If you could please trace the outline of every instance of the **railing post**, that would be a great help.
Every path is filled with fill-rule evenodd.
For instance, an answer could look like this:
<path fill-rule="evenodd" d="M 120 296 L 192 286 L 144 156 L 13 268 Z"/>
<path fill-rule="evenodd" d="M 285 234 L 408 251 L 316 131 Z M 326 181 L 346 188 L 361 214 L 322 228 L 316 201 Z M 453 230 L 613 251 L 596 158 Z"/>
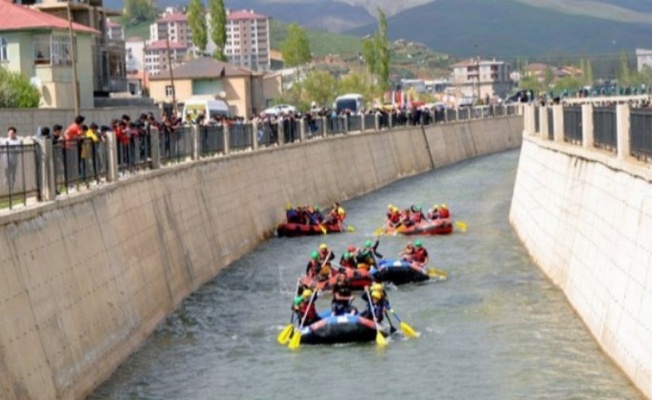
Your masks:
<path fill-rule="evenodd" d="M 150 127 L 150 135 L 151 157 L 151 165 L 152 169 L 160 169 L 161 165 L 160 137 L 160 131 L 155 127 Z"/>
<path fill-rule="evenodd" d="M 375 115 L 374 113 L 374 117 L 375 129 L 376 131 L 380 131 L 380 116 L 377 112 Z"/>
<path fill-rule="evenodd" d="M 348 114 L 344 114 L 341 119 L 343 125 L 343 129 L 342 130 L 344 134 L 348 134 L 349 132 L 349 116 Z"/>
<path fill-rule="evenodd" d="M 525 111 L 523 121 L 524 119 L 524 130 L 528 136 L 535 136 L 537 132 L 535 132 L 536 127 L 535 120 L 535 113 L 539 110 L 533 105 L 527 105 Z"/>
<path fill-rule="evenodd" d="M 539 129 L 538 136 L 545 140 L 548 140 L 548 134 L 549 130 L 548 121 L 548 106 L 543 106 L 538 109 L 539 115 Z"/>
<path fill-rule="evenodd" d="M 593 148 L 594 144 L 594 135 L 593 112 L 593 106 L 591 103 L 581 104 L 582 116 L 582 144 L 583 148 L 589 149 Z"/>
<path fill-rule="evenodd" d="M 107 181 L 112 182 L 117 181 L 118 175 L 118 164 L 117 145 L 116 136 L 114 132 L 111 131 L 106 133 L 107 141 Z"/>
<path fill-rule="evenodd" d="M 283 119 L 277 119 L 278 143 L 280 147 L 282 145 L 285 143 L 285 133 L 284 124 L 285 120 Z"/>
<path fill-rule="evenodd" d="M 363 133 L 365 132 L 366 124 L 366 114 L 361 114 L 360 117 L 360 132 Z"/>
<path fill-rule="evenodd" d="M 194 160 L 198 160 L 199 158 L 200 151 L 199 144 L 199 133 L 200 125 L 196 124 L 198 125 L 192 125 L 190 132 L 191 138 L 191 159 Z"/>
<path fill-rule="evenodd" d="M 223 127 L 223 133 L 224 131 L 223 138 L 223 142 L 224 154 L 225 156 L 229 154 L 230 152 L 230 128 L 229 124 L 224 124 Z"/>
<path fill-rule="evenodd" d="M 617 153 L 618 159 L 624 160 L 630 157 L 630 129 L 631 131 L 630 122 L 630 108 L 628 104 L 620 104 L 616 106 L 617 132 Z"/>
<path fill-rule="evenodd" d="M 321 122 L 320 132 L 319 132 L 322 138 L 325 137 L 326 137 L 327 128 L 326 123 L 327 125 L 327 118 L 324 116 L 321 117 L 322 124 Z"/>
<path fill-rule="evenodd" d="M 393 129 L 394 122 L 393 119 L 394 119 L 393 116 L 394 114 L 390 112 L 389 114 L 388 112 L 388 128 L 389 130 Z"/>
<path fill-rule="evenodd" d="M 258 149 L 258 138 L 259 122 L 256 118 L 252 123 L 252 150 L 254 150 L 254 151 Z"/>
<path fill-rule="evenodd" d="M 300 142 L 302 142 L 302 143 L 306 141 L 306 135 L 305 122 L 304 118 L 300 118 L 297 120 L 299 123 Z"/>
<path fill-rule="evenodd" d="M 41 182 L 39 196 L 42 201 L 50 201 L 55 199 L 56 195 L 55 174 L 53 154 L 53 144 L 51 139 L 47 138 L 36 139 L 39 153 L 40 151 L 40 176 L 39 178 Z"/>
<path fill-rule="evenodd" d="M 563 105 L 553 105 L 553 119 L 554 127 L 553 125 L 554 141 L 557 142 L 564 142 L 564 120 Z"/>

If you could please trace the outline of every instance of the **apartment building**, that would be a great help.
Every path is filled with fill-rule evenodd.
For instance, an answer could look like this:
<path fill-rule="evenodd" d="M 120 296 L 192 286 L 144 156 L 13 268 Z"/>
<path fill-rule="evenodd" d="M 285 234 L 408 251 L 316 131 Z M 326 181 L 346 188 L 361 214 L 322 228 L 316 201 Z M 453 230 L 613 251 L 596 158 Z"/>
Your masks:
<path fill-rule="evenodd" d="M 192 46 L 191 30 L 188 23 L 187 16 L 181 12 L 171 11 L 166 11 L 166 13 L 159 19 L 150 25 L 150 42 L 166 41 L 169 37 L 170 42 L 175 42 L 181 44 L 187 48 Z"/>
<path fill-rule="evenodd" d="M 502 61 L 474 59 L 469 59 L 453 65 L 452 85 L 461 91 L 464 96 L 485 98 L 487 96 L 498 96 L 503 97 L 511 91 L 512 86 L 512 82 L 510 78 L 510 65 Z"/>
<path fill-rule="evenodd" d="M 144 50 L 145 56 L 145 68 L 147 73 L 151 75 L 156 75 L 161 73 L 161 72 L 169 70 L 169 64 L 172 63 L 172 69 L 182 64 L 187 58 L 188 46 L 178 42 L 163 40 L 158 40 L 160 41 L 151 42 L 146 45 Z"/>
<path fill-rule="evenodd" d="M 227 42 L 225 48 L 225 54 L 231 64 L 242 66 L 254 70 L 270 70 L 270 50 L 269 17 L 261 14 L 256 13 L 252 10 L 240 10 L 227 12 Z"/>
<path fill-rule="evenodd" d="M 106 24 L 107 28 L 107 35 L 109 39 L 114 40 L 124 40 L 124 32 L 123 27 L 119 24 L 113 21 L 109 20 L 108 19 Z"/>

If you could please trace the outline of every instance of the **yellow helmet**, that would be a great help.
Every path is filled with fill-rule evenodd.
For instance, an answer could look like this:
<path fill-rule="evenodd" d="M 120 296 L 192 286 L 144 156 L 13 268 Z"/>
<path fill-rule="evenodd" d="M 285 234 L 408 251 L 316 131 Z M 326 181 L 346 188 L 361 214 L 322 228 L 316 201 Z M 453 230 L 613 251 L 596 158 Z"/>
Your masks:
<path fill-rule="evenodd" d="M 395 208 L 395 206 L 391 204 L 390 203 L 387 207 L 389 210 L 390 208 L 390 210 Z"/>
<path fill-rule="evenodd" d="M 375 283 L 371 285 L 370 289 L 372 292 L 376 291 L 380 291 L 384 290 L 384 287 L 382 283 Z"/>
<path fill-rule="evenodd" d="M 310 298 L 312 295 L 312 291 L 309 289 L 304 289 L 304 291 L 302 293 L 302 297 L 305 299 Z"/>
<path fill-rule="evenodd" d="M 343 215 L 345 214 L 345 210 L 344 209 L 340 207 L 337 211 L 339 215 Z"/>
<path fill-rule="evenodd" d="M 441 206 L 443 209 L 447 209 L 447 205 L 446 204 L 442 204 Z"/>
<path fill-rule="evenodd" d="M 371 294 L 372 298 L 379 299 L 383 298 L 382 297 L 382 294 L 378 291 L 373 291 Z"/>
<path fill-rule="evenodd" d="M 434 204 L 433 207 L 433 209 L 436 209 L 440 207 L 438 204 Z"/>
<path fill-rule="evenodd" d="M 328 249 L 328 248 L 327 244 L 323 243 L 322 243 L 319 248 L 320 250 L 324 250 Z"/>

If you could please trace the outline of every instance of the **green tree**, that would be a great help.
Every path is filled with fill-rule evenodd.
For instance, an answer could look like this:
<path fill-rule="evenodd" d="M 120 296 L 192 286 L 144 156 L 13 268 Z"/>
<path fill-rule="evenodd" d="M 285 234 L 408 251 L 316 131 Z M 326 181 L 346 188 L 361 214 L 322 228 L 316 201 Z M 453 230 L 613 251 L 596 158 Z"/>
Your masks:
<path fill-rule="evenodd" d="M 362 95 L 368 103 L 373 100 L 375 96 L 381 93 L 378 85 L 372 85 L 367 74 L 359 72 L 352 72 L 341 78 L 339 85 L 339 93 L 357 93 Z"/>
<path fill-rule="evenodd" d="M 555 90 L 559 92 L 573 92 L 579 90 L 582 86 L 581 82 L 576 78 L 572 76 L 567 76 L 560 78 L 557 82 L 555 86 Z"/>
<path fill-rule="evenodd" d="M 362 55 L 368 71 L 371 76 L 375 75 L 377 71 L 377 65 L 376 42 L 370 38 L 364 38 L 362 44 Z"/>
<path fill-rule="evenodd" d="M 40 101 L 40 95 L 37 88 L 30 84 L 28 78 L 18 72 L 12 72 L 0 67 L 0 108 L 37 108 Z"/>
<path fill-rule="evenodd" d="M 378 78 L 378 85 L 380 90 L 384 92 L 389 88 L 390 58 L 390 51 L 387 33 L 387 20 L 383 11 L 378 6 L 377 10 L 378 16 L 378 29 L 375 36 L 375 48 L 377 59 L 376 71 Z"/>
<path fill-rule="evenodd" d="M 310 50 L 310 45 L 309 40 L 303 28 L 295 23 L 293 23 L 288 26 L 288 35 L 285 41 L 281 45 L 281 50 L 285 66 L 291 67 L 299 66 L 310 62 L 312 58 Z"/>
<path fill-rule="evenodd" d="M 124 7 L 124 11 L 122 19 L 124 25 L 131 26 L 143 23 L 148 23 L 154 21 L 157 16 L 156 8 L 152 6 L 148 0 L 125 0 Z"/>
<path fill-rule="evenodd" d="M 204 54 L 207 46 L 207 26 L 204 7 L 202 0 L 191 0 L 188 7 L 188 23 L 192 33 L 192 41 L 202 55 Z"/>
<path fill-rule="evenodd" d="M 544 86 L 546 90 L 549 88 L 554 78 L 554 75 L 551 67 L 547 66 L 544 73 Z"/>
<path fill-rule="evenodd" d="M 587 59 L 583 59 L 582 68 L 582 76 L 583 84 L 593 86 L 594 80 L 592 63 L 590 59 L 586 58 Z"/>
<path fill-rule="evenodd" d="M 521 79 L 519 83 L 519 88 L 523 90 L 531 90 L 537 93 L 541 91 L 542 87 L 541 83 L 539 82 L 537 78 L 530 76 L 526 76 Z"/>
<path fill-rule="evenodd" d="M 618 82 L 620 86 L 625 86 L 630 84 L 632 76 L 631 71 L 629 65 L 629 59 L 626 51 L 624 49 L 620 55 L 620 69 L 618 78 Z"/>
<path fill-rule="evenodd" d="M 305 100 L 309 102 L 314 101 L 321 106 L 329 106 L 338 92 L 338 81 L 327 71 L 314 71 L 307 76 L 302 83 L 305 97 Z"/>
<path fill-rule="evenodd" d="M 214 58 L 222 61 L 226 61 L 226 57 L 224 52 L 226 44 L 226 28 L 227 22 L 226 11 L 223 0 L 209 0 L 210 23 L 211 33 L 211 38 L 216 46 L 213 56 Z"/>

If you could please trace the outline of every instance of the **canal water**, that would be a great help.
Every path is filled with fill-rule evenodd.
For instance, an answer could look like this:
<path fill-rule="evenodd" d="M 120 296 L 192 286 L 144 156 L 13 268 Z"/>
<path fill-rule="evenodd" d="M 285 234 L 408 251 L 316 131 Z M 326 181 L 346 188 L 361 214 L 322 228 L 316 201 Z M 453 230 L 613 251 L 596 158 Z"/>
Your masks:
<path fill-rule="evenodd" d="M 643 397 L 601 351 L 561 293 L 532 262 L 507 220 L 519 154 L 518 150 L 477 159 L 401 181 L 373 193 L 346 203 L 348 222 L 357 229 L 355 233 L 289 239 L 276 237 L 258 246 L 255 251 L 236 262 L 185 301 L 111 377 L 89 397 L 95 399 L 397 399 L 639 399 Z M 431 266 L 449 271 L 448 281 L 390 288 L 389 294 L 392 305 L 401 318 L 421 333 L 420 338 L 407 340 L 400 335 L 393 337 L 386 349 L 377 349 L 375 343 L 331 346 L 302 345 L 299 351 L 291 351 L 275 342 L 280 329 L 289 322 L 291 302 L 297 276 L 303 272 L 310 253 L 324 242 L 336 251 L 338 259 L 347 244 L 361 245 L 380 226 L 388 203 L 405 206 L 415 203 L 426 207 L 447 202 L 454 219 L 468 223 L 468 232 L 422 239 L 431 254 Z M 387 258 L 395 257 L 408 240 L 403 236 L 382 237 L 379 251 Z M 328 308 L 327 298 L 316 302 L 319 309 Z M 365 307 L 359 299 L 355 300 L 359 308 Z"/>

